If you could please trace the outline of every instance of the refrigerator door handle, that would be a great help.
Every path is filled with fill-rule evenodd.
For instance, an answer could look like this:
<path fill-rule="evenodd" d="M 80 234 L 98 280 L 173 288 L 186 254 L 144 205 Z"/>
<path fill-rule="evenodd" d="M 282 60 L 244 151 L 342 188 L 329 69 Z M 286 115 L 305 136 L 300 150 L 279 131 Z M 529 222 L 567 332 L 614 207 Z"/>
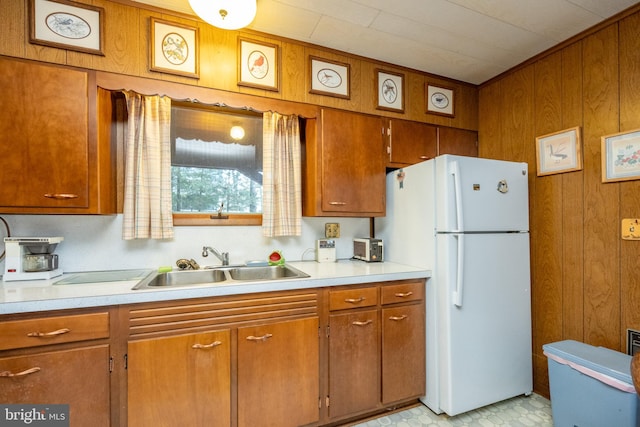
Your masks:
<path fill-rule="evenodd" d="M 463 220 L 462 199 L 461 201 L 462 195 L 461 190 L 459 165 L 457 161 L 451 162 L 451 174 L 454 180 L 454 187 L 455 199 L 456 211 L 457 231 L 461 231 L 464 230 Z"/>
<path fill-rule="evenodd" d="M 462 307 L 463 288 L 464 282 L 463 278 L 464 262 L 464 234 L 459 234 L 454 236 L 456 240 L 457 244 L 456 274 L 456 285 L 452 295 L 453 299 L 453 304 L 457 307 Z"/>

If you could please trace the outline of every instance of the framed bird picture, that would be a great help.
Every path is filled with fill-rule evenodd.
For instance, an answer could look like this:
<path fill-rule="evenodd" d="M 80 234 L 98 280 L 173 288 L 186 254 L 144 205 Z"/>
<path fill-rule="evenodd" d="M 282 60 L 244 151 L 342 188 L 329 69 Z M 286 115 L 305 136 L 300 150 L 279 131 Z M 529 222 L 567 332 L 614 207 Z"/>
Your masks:
<path fill-rule="evenodd" d="M 150 30 L 151 34 L 150 65 L 150 70 L 160 72 L 168 73 L 195 78 L 199 78 L 199 64 L 198 60 L 199 56 L 198 47 L 198 28 L 171 22 L 151 17 L 151 21 Z"/>
<path fill-rule="evenodd" d="M 376 69 L 377 109 L 390 111 L 404 113 L 404 74 Z"/>
<path fill-rule="evenodd" d="M 537 170 L 537 175 L 540 176 L 582 170 L 580 126 L 568 129 L 541 136 L 536 138 Z"/>
<path fill-rule="evenodd" d="M 279 50 L 277 45 L 269 43 L 256 41 L 243 38 L 238 38 L 238 85 L 274 91 L 279 91 Z"/>
<path fill-rule="evenodd" d="M 313 56 L 309 56 L 310 82 L 310 89 L 309 93 L 337 97 L 339 98 L 350 99 L 350 64 L 320 58 Z"/>

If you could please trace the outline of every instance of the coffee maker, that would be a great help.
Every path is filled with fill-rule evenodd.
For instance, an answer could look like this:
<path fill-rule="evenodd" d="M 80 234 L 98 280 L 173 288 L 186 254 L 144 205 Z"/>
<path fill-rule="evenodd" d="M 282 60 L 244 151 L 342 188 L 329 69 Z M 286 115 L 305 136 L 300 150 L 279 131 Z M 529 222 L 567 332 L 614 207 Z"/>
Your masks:
<path fill-rule="evenodd" d="M 63 271 L 59 268 L 58 259 L 58 255 L 53 253 L 60 242 L 65 239 L 62 237 L 4 237 L 5 247 L 5 268 L 3 280 L 7 281 L 50 279 L 62 275 Z"/>

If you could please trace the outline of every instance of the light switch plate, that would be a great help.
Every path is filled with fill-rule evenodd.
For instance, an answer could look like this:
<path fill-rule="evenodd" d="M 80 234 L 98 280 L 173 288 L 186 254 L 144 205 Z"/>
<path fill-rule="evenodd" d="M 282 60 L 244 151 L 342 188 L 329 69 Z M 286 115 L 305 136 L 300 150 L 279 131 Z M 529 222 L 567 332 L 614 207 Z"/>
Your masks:
<path fill-rule="evenodd" d="M 624 218 L 622 220 L 621 231 L 621 235 L 622 239 L 627 240 L 640 240 L 640 219 L 634 218 Z"/>

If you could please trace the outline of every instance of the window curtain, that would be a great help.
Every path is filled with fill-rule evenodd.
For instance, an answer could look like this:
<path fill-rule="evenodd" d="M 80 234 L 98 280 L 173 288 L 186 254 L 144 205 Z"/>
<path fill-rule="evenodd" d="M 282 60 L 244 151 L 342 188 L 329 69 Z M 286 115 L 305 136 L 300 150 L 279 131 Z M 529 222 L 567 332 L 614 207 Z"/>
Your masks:
<path fill-rule="evenodd" d="M 263 117 L 263 222 L 263 235 L 267 237 L 288 236 L 301 236 L 302 199 L 301 192 L 301 148 L 299 126 L 299 121 L 296 115 L 287 116 L 272 112 L 264 112 Z"/>
<path fill-rule="evenodd" d="M 169 97 L 156 95 L 148 96 L 129 91 L 124 91 L 127 100 L 128 120 L 125 141 L 125 181 L 123 215 L 123 240 L 144 239 L 170 239 L 174 237 L 172 212 L 171 187 L 171 159 L 170 136 L 171 101 Z"/>

